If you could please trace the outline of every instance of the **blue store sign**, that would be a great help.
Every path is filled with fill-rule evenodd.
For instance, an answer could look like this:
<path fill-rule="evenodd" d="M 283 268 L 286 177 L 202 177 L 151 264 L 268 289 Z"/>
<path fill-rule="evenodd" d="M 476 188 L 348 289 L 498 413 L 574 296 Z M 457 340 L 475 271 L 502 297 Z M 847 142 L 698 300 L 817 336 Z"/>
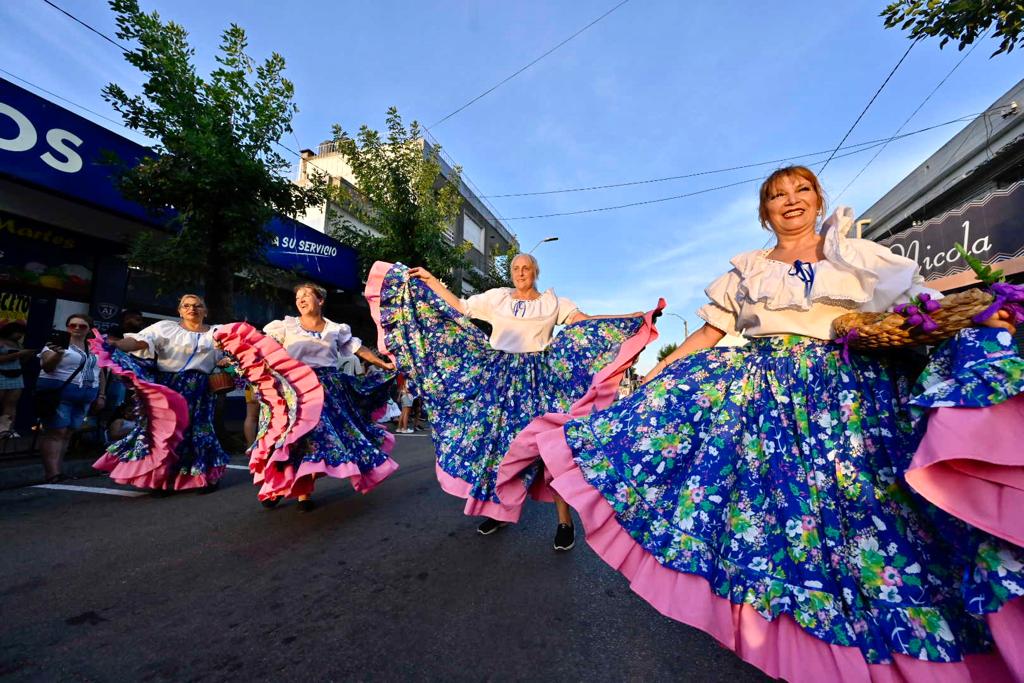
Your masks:
<path fill-rule="evenodd" d="M 284 217 L 275 217 L 267 226 L 272 235 L 272 241 L 265 254 L 268 262 L 277 267 L 289 270 L 297 270 L 320 282 L 331 284 L 339 288 L 351 291 L 360 291 L 361 285 L 358 275 L 357 251 L 316 230 L 297 221 Z"/>
<path fill-rule="evenodd" d="M 113 181 L 114 168 L 105 161 L 105 155 L 112 152 L 129 165 L 154 152 L 5 80 L 0 77 L 0 175 L 124 216 L 161 228 L 165 223 L 143 207 L 122 197 Z M 318 281 L 348 290 L 358 290 L 360 286 L 355 250 L 299 222 L 278 216 L 267 227 L 274 236 L 274 242 L 267 252 L 267 260 L 274 266 L 299 271 Z"/>

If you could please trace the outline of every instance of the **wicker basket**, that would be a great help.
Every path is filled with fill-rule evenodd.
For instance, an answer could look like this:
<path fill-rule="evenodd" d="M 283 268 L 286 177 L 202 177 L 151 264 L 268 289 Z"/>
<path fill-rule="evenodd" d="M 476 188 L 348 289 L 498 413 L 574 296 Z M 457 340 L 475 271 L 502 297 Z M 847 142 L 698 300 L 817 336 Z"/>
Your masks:
<path fill-rule="evenodd" d="M 235 384 L 233 376 L 227 372 L 221 371 L 214 371 L 209 376 L 209 393 L 216 394 L 228 393 L 234 390 Z"/>
<path fill-rule="evenodd" d="M 943 298 L 940 302 L 941 308 L 929 315 L 939 327 L 931 332 L 924 332 L 919 327 L 911 328 L 907 326 L 905 317 L 894 312 L 871 313 L 861 312 L 845 314 L 832 323 L 837 337 L 845 337 L 855 328 L 856 334 L 847 341 L 851 348 L 859 350 L 879 350 L 938 343 L 953 336 L 960 330 L 973 325 L 972 318 L 986 309 L 994 300 L 992 295 L 978 287 Z"/>

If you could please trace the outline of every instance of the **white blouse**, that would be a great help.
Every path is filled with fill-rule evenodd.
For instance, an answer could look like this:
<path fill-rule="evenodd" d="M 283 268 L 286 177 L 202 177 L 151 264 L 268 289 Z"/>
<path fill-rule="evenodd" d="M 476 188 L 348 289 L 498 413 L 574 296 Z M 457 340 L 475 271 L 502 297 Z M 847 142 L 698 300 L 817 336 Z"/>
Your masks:
<path fill-rule="evenodd" d="M 882 312 L 921 293 L 929 293 L 933 299 L 942 298 L 941 294 L 924 286 L 918 265 L 912 260 L 892 253 L 888 248 L 868 240 L 846 237 L 853 221 L 853 211 L 848 207 L 841 207 L 822 225 L 824 260 L 803 266 L 803 278 L 794 264 L 768 259 L 769 249 L 746 252 L 731 259 L 732 269 L 711 283 L 705 291 L 710 301 L 697 311 L 699 317 L 728 334 L 741 334 L 751 337 L 791 334 L 827 339 L 833 338 L 832 323 L 836 318 L 851 311 Z M 813 278 L 808 277 L 807 266 L 813 269 Z"/>
<path fill-rule="evenodd" d="M 218 326 L 212 326 L 205 332 L 193 332 L 185 329 L 177 321 L 163 320 L 146 327 L 138 333 L 127 333 L 124 337 L 146 342 L 148 354 L 156 356 L 158 370 L 166 372 L 179 372 L 194 370 L 209 374 L 213 371 L 218 361 L 223 357 L 223 353 L 215 347 L 213 334 Z"/>
<path fill-rule="evenodd" d="M 95 354 L 85 352 L 74 346 L 68 346 L 57 365 L 52 371 L 41 370 L 38 377 L 64 382 L 73 374 L 82 363 L 84 357 L 85 363 L 81 370 L 70 383 L 79 387 L 99 387 L 99 367 Z M 54 352 L 45 348 L 36 355 L 41 360 Z"/>
<path fill-rule="evenodd" d="M 529 301 L 512 298 L 513 288 L 495 288 L 462 300 L 468 316 L 486 321 L 492 325 L 490 344 L 494 349 L 511 353 L 523 353 L 543 351 L 552 340 L 554 325 L 566 324 L 579 309 L 570 299 L 559 297 L 549 288 L 539 298 Z"/>
<path fill-rule="evenodd" d="M 349 325 L 335 322 L 325 319 L 324 329 L 319 332 L 304 329 L 297 317 L 288 316 L 281 320 L 273 321 L 264 326 L 264 333 L 273 338 L 284 347 L 291 357 L 302 362 L 311 367 L 327 367 L 338 368 L 341 357 L 354 355 L 362 345 L 361 340 L 353 336 Z"/>

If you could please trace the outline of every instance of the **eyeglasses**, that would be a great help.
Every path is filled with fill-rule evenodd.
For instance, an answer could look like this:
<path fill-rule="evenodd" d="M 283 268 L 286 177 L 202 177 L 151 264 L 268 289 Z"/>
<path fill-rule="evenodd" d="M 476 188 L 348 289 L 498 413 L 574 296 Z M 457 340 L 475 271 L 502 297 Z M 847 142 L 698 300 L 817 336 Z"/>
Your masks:
<path fill-rule="evenodd" d="M 201 304 L 182 304 L 179 308 L 186 310 L 198 310 L 205 309 L 205 306 Z"/>
<path fill-rule="evenodd" d="M 88 324 L 80 323 L 72 323 L 74 324 L 69 324 L 66 326 L 70 329 L 88 329 Z"/>

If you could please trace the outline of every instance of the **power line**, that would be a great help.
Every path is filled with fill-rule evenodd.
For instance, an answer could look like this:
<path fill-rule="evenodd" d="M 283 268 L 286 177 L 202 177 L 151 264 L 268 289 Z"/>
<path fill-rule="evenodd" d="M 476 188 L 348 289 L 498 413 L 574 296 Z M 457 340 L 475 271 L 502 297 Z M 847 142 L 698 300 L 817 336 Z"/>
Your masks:
<path fill-rule="evenodd" d="M 572 211 L 537 215 L 509 217 L 502 219 L 506 221 L 527 220 L 567 216 L 608 211 L 671 201 L 694 196 L 762 180 L 762 176 L 757 177 L 682 194 L 611 206 L 576 210 Z M 835 156 L 836 159 L 843 158 L 864 152 L 885 144 L 885 140 Z M 962 120 L 968 120 L 965 116 Z"/>
<path fill-rule="evenodd" d="M 507 221 L 540 219 L 609 211 L 670 201 L 694 196 L 741 185 L 761 180 L 760 176 L 735 182 L 678 195 L 612 206 L 538 215 L 510 217 L 503 219 Z"/>
<path fill-rule="evenodd" d="M 129 128 L 120 122 L 73 101 L 12 73 L 4 69 L 0 68 L 0 72 L 25 84 L 35 89 L 65 102 L 77 108 L 87 112 L 105 120 L 125 130 L 137 132 Z"/>
<path fill-rule="evenodd" d="M 104 33 L 67 11 L 50 0 L 41 0 L 46 4 L 60 12 L 66 16 L 102 38 L 124 52 L 129 54 L 130 50 Z"/>
<path fill-rule="evenodd" d="M 476 102 L 536 64 L 608 16 L 627 3 L 630 0 L 623 0 L 582 28 L 535 59 L 496 84 L 470 100 L 458 108 L 429 126 L 428 129 L 438 126 L 467 108 Z"/>
<path fill-rule="evenodd" d="M 825 162 L 819 170 L 818 175 L 822 174 L 834 156 L 835 152 L 839 150 L 878 96 L 906 58 L 914 46 L 920 39 L 920 37 L 910 44 L 906 51 L 889 73 L 885 79 L 875 92 L 867 104 L 846 133 L 833 153 Z"/>
<path fill-rule="evenodd" d="M 836 202 L 848 190 L 887 147 L 889 141 L 893 140 L 902 130 L 907 125 L 971 54 L 988 32 L 987 30 L 957 62 L 899 127 L 893 135 L 893 137 L 883 145 L 846 185 L 836 198 Z"/>
<path fill-rule="evenodd" d="M 757 162 L 716 169 L 697 171 L 679 175 L 607 184 L 539 191 L 487 195 L 486 198 L 508 198 L 582 192 L 651 184 L 739 170 L 774 164 L 827 154 L 834 150 L 830 149 L 795 155 L 777 159 Z M 976 113 L 899 135 L 857 143 L 839 148 L 845 150 L 862 147 L 872 148 L 883 143 L 915 135 L 976 117 Z"/>

